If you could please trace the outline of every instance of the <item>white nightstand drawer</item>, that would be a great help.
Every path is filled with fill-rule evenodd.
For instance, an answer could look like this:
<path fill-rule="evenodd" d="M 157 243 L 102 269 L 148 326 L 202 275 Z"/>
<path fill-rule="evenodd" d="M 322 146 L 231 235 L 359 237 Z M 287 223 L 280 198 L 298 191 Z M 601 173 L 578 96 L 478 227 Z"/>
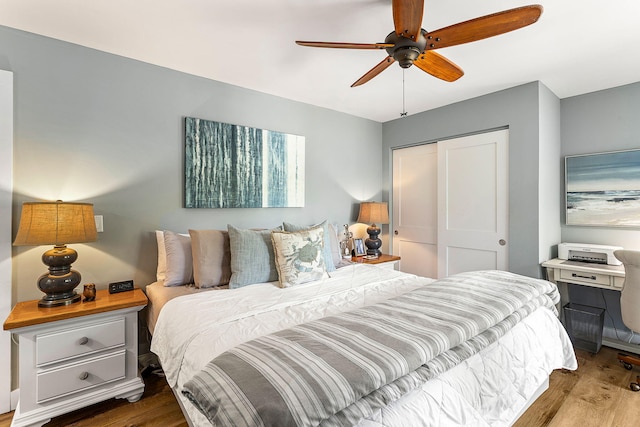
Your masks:
<path fill-rule="evenodd" d="M 36 401 L 40 403 L 78 391 L 97 386 L 112 381 L 125 378 L 125 362 L 126 350 L 121 350 L 116 353 L 100 358 L 91 359 L 84 362 L 65 366 L 60 368 L 46 370 L 37 374 L 36 395 Z"/>
<path fill-rule="evenodd" d="M 392 270 L 396 268 L 395 267 L 397 263 L 397 261 L 392 261 L 390 262 L 385 262 L 377 264 L 376 265 L 381 268 L 392 269 Z"/>
<path fill-rule="evenodd" d="M 123 317 L 103 323 L 90 325 L 78 328 L 37 335 L 36 340 L 36 365 L 39 366 L 66 359 L 67 358 L 99 351 L 105 349 L 119 346 L 125 344 L 125 320 Z"/>
<path fill-rule="evenodd" d="M 560 281 L 564 280 L 568 280 L 570 282 L 582 282 L 586 284 L 595 284 L 605 286 L 611 286 L 610 277 L 609 275 L 588 272 L 574 271 L 564 269 L 560 271 Z"/>

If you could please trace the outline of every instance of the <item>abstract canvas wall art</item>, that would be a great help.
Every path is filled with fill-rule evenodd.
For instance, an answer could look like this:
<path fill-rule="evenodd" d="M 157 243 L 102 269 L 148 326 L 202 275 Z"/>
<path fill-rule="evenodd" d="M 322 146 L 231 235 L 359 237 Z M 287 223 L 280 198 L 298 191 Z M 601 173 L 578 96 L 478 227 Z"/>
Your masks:
<path fill-rule="evenodd" d="M 274 207 L 303 207 L 305 190 L 305 137 L 266 130 L 188 117 L 185 121 L 185 208 L 251 208 Z"/>
<path fill-rule="evenodd" d="M 640 227 L 640 150 L 623 151 L 565 157 L 566 199 L 566 225 L 621 227 Z"/>

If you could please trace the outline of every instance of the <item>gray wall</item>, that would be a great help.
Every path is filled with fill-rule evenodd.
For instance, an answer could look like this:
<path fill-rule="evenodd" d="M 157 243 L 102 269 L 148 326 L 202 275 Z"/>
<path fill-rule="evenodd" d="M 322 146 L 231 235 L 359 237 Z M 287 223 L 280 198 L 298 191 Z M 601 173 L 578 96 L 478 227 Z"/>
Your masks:
<path fill-rule="evenodd" d="M 538 206 L 539 224 L 539 262 L 557 257 L 557 245 L 561 231 L 562 194 L 559 185 L 563 180 L 560 167 L 561 147 L 561 103 L 557 96 L 550 91 L 546 86 L 540 84 L 540 102 L 539 107 L 540 127 L 538 168 L 539 180 L 538 196 L 539 200 Z"/>
<path fill-rule="evenodd" d="M 544 159 L 540 156 L 551 156 L 558 152 L 560 130 L 558 125 L 559 103 L 558 98 L 539 82 L 535 82 L 388 122 L 383 124 L 383 164 L 384 170 L 383 197 L 389 198 L 391 185 L 391 149 L 502 128 L 509 127 L 509 269 L 514 272 L 535 277 L 541 276 L 540 263 L 550 251 L 550 242 L 557 243 L 560 237 L 559 225 L 549 228 L 540 227 L 549 223 L 549 216 L 559 218 L 558 210 L 559 190 L 558 184 L 552 180 L 541 180 L 540 165 L 557 164 L 557 158 Z M 554 200 L 554 205 L 541 216 L 541 193 L 545 193 L 545 197 Z"/>
<path fill-rule="evenodd" d="M 363 173 L 362 164 L 381 164 L 381 124 L 376 122 L 236 87 L 0 26 L 0 69 L 15 72 L 15 102 L 13 237 L 17 229 L 21 206 L 24 201 L 56 200 L 93 202 L 96 214 L 104 215 L 104 231 L 95 243 L 73 246 L 80 254 L 74 266 L 83 276 L 83 282 L 95 282 L 100 289 L 113 281 L 131 279 L 141 288 L 155 279 L 156 251 L 153 230 L 164 229 L 186 232 L 188 228 L 226 228 L 228 222 L 240 227 L 272 227 L 284 221 L 310 223 L 326 219 L 341 224 L 355 221 L 357 203 L 362 200 L 380 200 L 382 179 Z M 196 117 L 306 136 L 306 202 L 304 208 L 239 209 L 183 209 L 184 116 Z M 42 295 L 35 285 L 37 277 L 47 270 L 40 259 L 45 247 L 19 247 L 13 249 L 13 302 L 38 298 Z"/>
<path fill-rule="evenodd" d="M 562 136 L 562 157 L 560 166 L 564 172 L 564 156 L 633 149 L 640 149 L 640 121 L 637 116 L 640 109 L 640 82 L 561 100 Z M 632 336 L 623 323 L 620 315 L 619 292 L 574 285 L 569 288 L 571 302 L 608 309 L 605 318 L 605 336 L 627 340 Z M 621 246 L 627 249 L 640 250 L 640 230 L 628 228 L 614 228 L 566 226 L 564 212 L 565 204 L 563 199 L 562 206 L 562 242 L 593 243 Z M 636 336 L 634 343 L 640 343 L 640 337 Z M 561 186 L 564 193 L 564 179 Z"/>
<path fill-rule="evenodd" d="M 579 96 L 563 99 L 561 103 L 562 133 L 562 156 L 586 154 L 633 149 L 640 149 L 640 122 L 638 113 L 640 109 L 640 83 L 632 84 Z M 565 226 L 565 205 L 563 199 L 562 212 L 562 240 L 566 242 L 593 243 L 622 246 L 626 249 L 640 249 L 640 229 Z M 564 175 L 564 161 L 560 164 Z M 564 176 L 563 174 L 562 190 L 564 193 Z"/>

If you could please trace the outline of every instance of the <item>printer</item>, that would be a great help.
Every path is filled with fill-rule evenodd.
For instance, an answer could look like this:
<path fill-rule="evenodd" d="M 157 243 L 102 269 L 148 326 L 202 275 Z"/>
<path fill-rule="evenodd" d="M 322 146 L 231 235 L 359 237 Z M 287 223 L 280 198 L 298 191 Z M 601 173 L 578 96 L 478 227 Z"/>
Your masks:
<path fill-rule="evenodd" d="M 611 265 L 623 265 L 614 255 L 614 251 L 623 249 L 622 247 L 614 246 L 577 243 L 560 243 L 558 246 L 558 259 Z"/>

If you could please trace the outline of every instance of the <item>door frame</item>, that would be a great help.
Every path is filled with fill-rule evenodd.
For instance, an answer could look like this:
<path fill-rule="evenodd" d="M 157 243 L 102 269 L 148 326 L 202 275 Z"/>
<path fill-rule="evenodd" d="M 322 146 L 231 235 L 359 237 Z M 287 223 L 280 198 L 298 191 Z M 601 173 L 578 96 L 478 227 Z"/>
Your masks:
<path fill-rule="evenodd" d="M 11 245 L 12 227 L 13 161 L 13 73 L 5 70 L 0 70 L 0 296 L 0 318 L 4 321 L 10 313 L 12 306 L 12 249 Z M 11 357 L 11 332 L 0 330 L 0 413 L 6 413 L 13 409 L 11 403 L 12 362 Z"/>

